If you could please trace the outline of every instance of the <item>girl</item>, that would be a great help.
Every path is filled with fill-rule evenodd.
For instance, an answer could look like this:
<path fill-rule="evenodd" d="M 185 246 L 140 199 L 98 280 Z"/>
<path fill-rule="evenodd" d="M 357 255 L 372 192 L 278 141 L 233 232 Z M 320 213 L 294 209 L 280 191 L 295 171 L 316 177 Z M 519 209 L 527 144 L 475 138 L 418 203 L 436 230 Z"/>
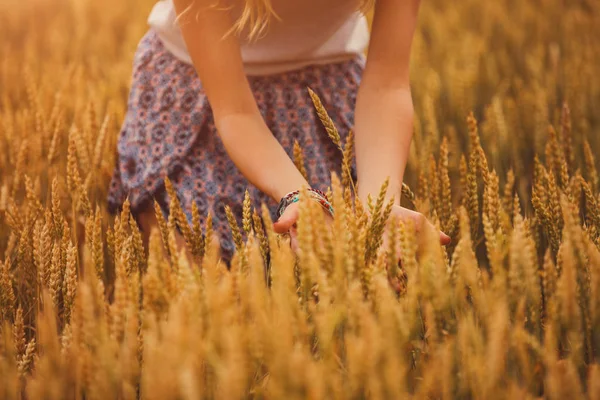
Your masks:
<path fill-rule="evenodd" d="M 189 218 L 193 201 L 203 216 L 212 212 L 215 230 L 219 233 L 223 259 L 229 260 L 234 249 L 223 207 L 228 204 L 239 217 L 244 193 L 248 189 L 255 205 L 268 204 L 274 212 L 280 204 L 274 231 L 285 234 L 293 227 L 297 219 L 296 191 L 304 186 L 324 190 L 329 186 L 331 170 L 338 173 L 342 155 L 331 142 L 314 111 L 307 88 L 317 93 L 342 135 L 342 141 L 351 127 L 355 133 L 356 163 L 355 173 L 359 183 L 359 198 L 364 201 L 369 193 L 376 197 L 386 178 L 391 178 L 387 196 L 396 198 L 393 213 L 403 218 L 414 218 L 418 226 L 427 223 L 422 215 L 399 206 L 400 193 L 412 132 L 413 110 L 409 81 L 409 56 L 420 0 L 377 0 L 371 34 L 361 10 L 371 5 L 359 0 L 161 0 L 154 7 L 148 20 L 150 29 L 141 41 L 135 56 L 132 83 L 127 112 L 118 143 L 118 164 L 110 187 L 109 204 L 114 212 L 128 196 L 142 231 L 147 235 L 156 221 L 152 205 L 154 198 L 168 214 L 168 201 L 164 187 L 164 176 L 170 177 Z M 307 161 L 307 181 L 290 160 L 295 140 L 303 148 Z M 314 190 L 311 196 L 327 205 L 326 196 Z M 440 232 L 441 243 L 449 243 L 449 237 Z M 366 64 L 362 56 L 368 45 L 369 52 Z"/>

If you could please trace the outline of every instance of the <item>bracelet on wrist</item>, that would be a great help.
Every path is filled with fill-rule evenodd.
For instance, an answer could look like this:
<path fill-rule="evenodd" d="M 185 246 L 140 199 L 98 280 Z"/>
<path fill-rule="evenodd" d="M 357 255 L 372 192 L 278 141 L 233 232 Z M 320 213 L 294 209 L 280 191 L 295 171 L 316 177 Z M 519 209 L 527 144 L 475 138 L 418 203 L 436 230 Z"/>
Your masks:
<path fill-rule="evenodd" d="M 333 216 L 334 212 L 333 208 L 326 194 L 319 190 L 310 188 L 308 191 L 310 198 L 316 201 L 327 211 Z M 280 218 L 288 207 L 292 204 L 299 201 L 301 192 L 298 190 L 289 193 L 281 199 L 277 211 L 277 217 Z"/>

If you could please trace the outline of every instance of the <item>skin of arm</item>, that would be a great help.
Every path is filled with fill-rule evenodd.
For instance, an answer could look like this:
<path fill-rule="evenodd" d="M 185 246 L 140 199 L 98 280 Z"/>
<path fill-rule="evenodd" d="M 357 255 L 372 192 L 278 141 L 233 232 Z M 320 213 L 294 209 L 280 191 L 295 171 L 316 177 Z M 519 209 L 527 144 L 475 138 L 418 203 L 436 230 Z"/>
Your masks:
<path fill-rule="evenodd" d="M 365 203 L 369 194 L 376 199 L 385 180 L 389 177 L 389 185 L 386 195 L 387 201 L 393 197 L 395 202 L 392 212 L 394 216 L 404 219 L 412 219 L 418 232 L 427 227 L 435 231 L 435 227 L 420 213 L 400 207 L 401 189 L 410 146 L 412 140 L 414 111 L 410 87 L 409 68 L 410 55 L 412 42 L 417 23 L 420 0 L 377 0 L 375 10 L 367 61 L 357 99 L 355 114 L 355 136 L 359 199 Z M 446 246 L 452 238 L 439 231 L 440 242 Z M 384 242 L 388 239 L 386 231 Z"/>
<path fill-rule="evenodd" d="M 234 24 L 230 13 L 213 6 L 214 0 L 174 0 L 175 10 L 180 17 L 179 23 L 185 43 L 212 109 L 216 126 L 227 153 L 236 166 L 249 182 L 278 202 L 287 193 L 308 184 L 285 151 L 269 130 L 259 110 L 244 72 L 239 40 L 235 34 L 228 34 Z"/>
<path fill-rule="evenodd" d="M 355 131 L 357 171 L 359 186 L 359 198 L 364 202 L 369 194 L 376 198 L 386 178 L 391 179 L 386 198 L 394 197 L 399 206 L 403 177 L 413 132 L 413 107 L 409 79 L 409 62 L 412 40 L 416 26 L 420 0 L 378 0 L 376 4 L 368 55 L 362 81 L 358 93 L 355 114 Z"/>

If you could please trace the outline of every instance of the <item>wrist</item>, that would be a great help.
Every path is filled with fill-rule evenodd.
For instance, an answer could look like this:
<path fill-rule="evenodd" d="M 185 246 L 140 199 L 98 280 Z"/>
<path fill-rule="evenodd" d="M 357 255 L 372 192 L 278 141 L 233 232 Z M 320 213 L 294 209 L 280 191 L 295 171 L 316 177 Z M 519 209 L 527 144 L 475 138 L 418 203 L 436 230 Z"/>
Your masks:
<path fill-rule="evenodd" d="M 291 181 L 286 181 L 279 184 L 275 184 L 270 186 L 266 193 L 268 195 L 277 202 L 281 202 L 285 197 L 297 191 L 301 190 L 302 187 L 310 187 L 306 181 L 302 179 L 303 180 Z"/>
<path fill-rule="evenodd" d="M 334 210 L 329 198 L 325 193 L 317 189 L 307 188 L 306 192 L 300 190 L 296 190 L 288 193 L 281 198 L 277 211 L 277 217 L 280 218 L 285 212 L 288 207 L 298 202 L 302 196 L 306 193 L 309 199 L 318 203 L 332 218 L 334 214 Z"/>

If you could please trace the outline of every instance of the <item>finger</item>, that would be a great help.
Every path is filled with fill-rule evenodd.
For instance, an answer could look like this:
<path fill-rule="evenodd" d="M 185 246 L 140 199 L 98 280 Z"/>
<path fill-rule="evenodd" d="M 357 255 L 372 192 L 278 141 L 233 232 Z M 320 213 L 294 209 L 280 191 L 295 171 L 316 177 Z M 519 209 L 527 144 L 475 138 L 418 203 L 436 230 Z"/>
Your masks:
<path fill-rule="evenodd" d="M 288 232 L 296 222 L 298 218 L 298 208 L 290 206 L 279 219 L 279 220 L 275 222 L 273 226 L 276 233 L 281 234 Z"/>
<path fill-rule="evenodd" d="M 295 253 L 297 253 L 298 249 L 298 244 L 297 237 L 294 233 L 291 237 L 291 243 L 290 241 L 292 251 Z"/>
<path fill-rule="evenodd" d="M 451 243 L 451 237 L 439 230 L 430 222 L 428 222 L 428 229 L 431 229 L 431 232 L 439 231 L 440 244 L 445 246 Z"/>
<path fill-rule="evenodd" d="M 440 231 L 440 240 L 441 244 L 445 246 L 451 243 L 451 237 L 444 233 L 445 232 Z"/>

